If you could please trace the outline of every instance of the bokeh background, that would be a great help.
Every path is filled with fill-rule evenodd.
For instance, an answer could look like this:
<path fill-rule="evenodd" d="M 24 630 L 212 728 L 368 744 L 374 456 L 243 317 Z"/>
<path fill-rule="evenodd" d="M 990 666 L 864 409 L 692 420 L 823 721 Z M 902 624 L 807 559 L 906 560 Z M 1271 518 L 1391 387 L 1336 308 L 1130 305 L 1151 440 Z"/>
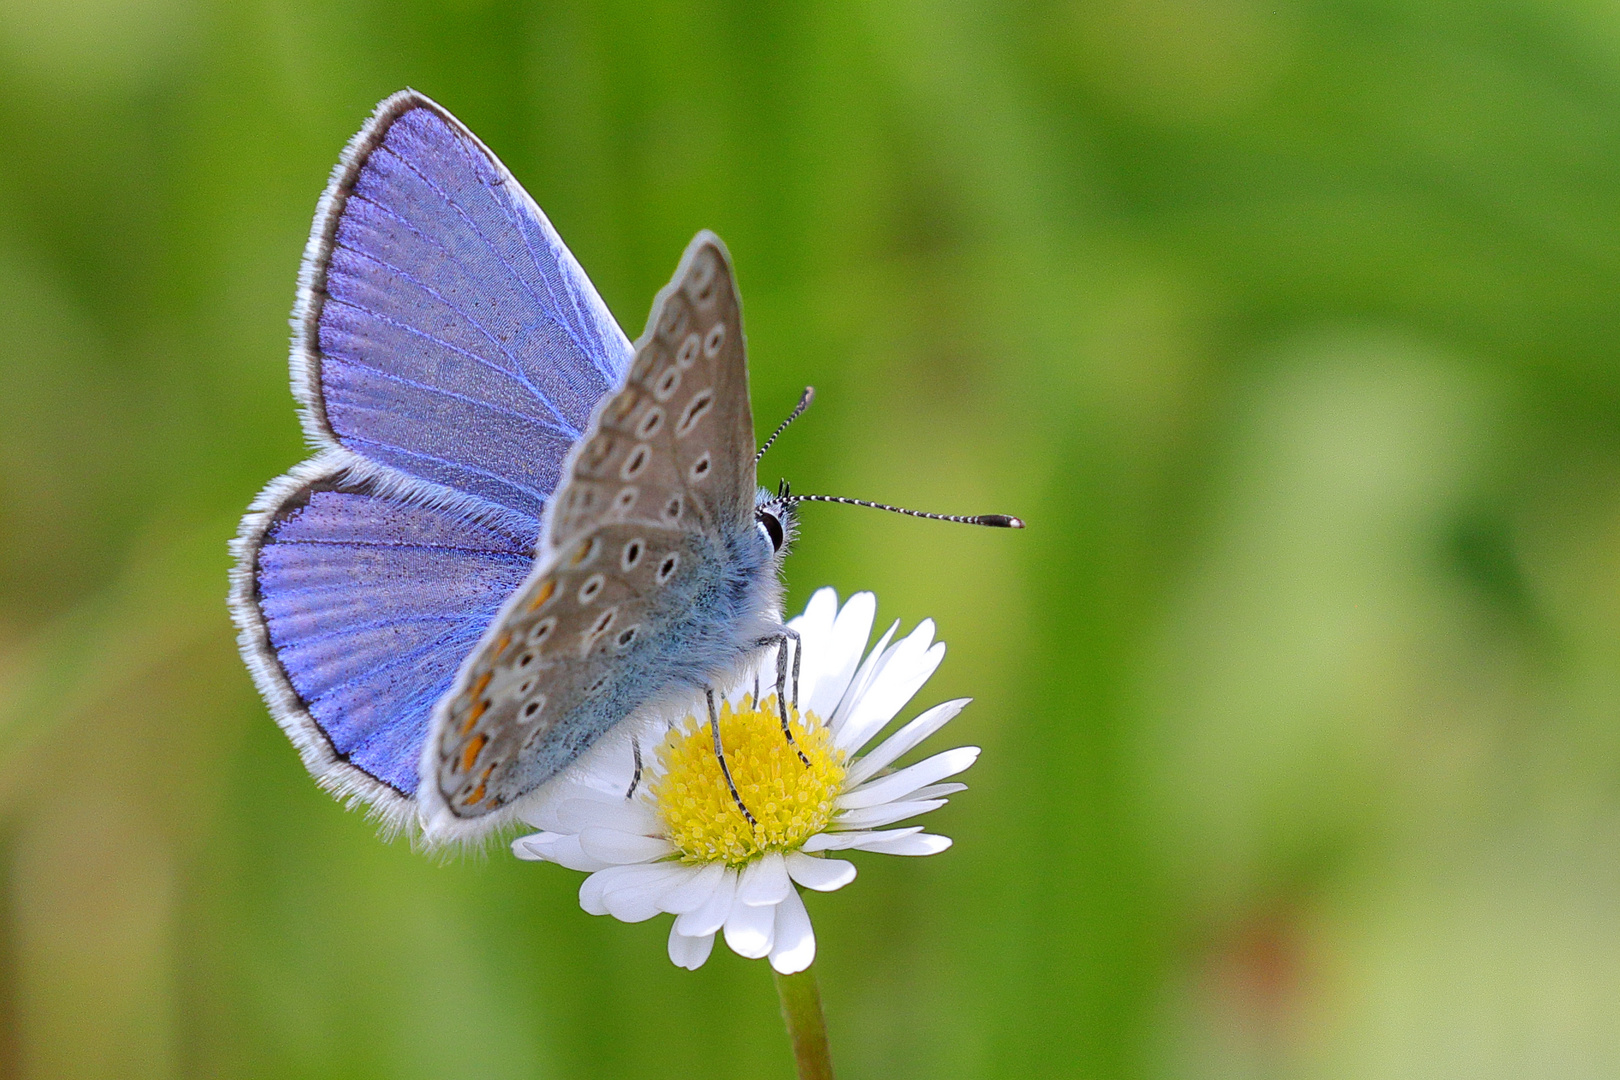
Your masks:
<path fill-rule="evenodd" d="M 882 620 L 936 618 L 952 654 L 919 703 L 975 695 L 951 735 L 986 747 L 969 791 L 936 817 L 957 847 L 928 861 L 867 857 L 855 887 L 811 900 L 834 1053 L 845 1078 L 1583 1078 L 1620 1074 L 1620 6 L 1596 0 L 1203 0 L 528 3 L 460 0 L 3 0 L 0 30 L 0 1074 L 44 1078 L 791 1076 L 767 968 L 720 950 L 699 974 L 664 959 L 665 919 L 629 928 L 579 911 L 576 874 L 507 857 L 434 862 L 318 792 L 267 715 L 236 655 L 225 611 L 226 542 L 253 493 L 304 454 L 286 381 L 287 314 L 312 208 L 341 147 L 380 97 L 411 84 L 449 106 L 501 155 L 550 215 L 632 337 L 691 233 L 716 228 L 738 263 L 762 428 L 814 382 L 820 402 L 771 455 L 765 480 L 953 512 L 1014 511 L 1031 523 L 1016 535 L 812 506 L 788 577 L 795 606 L 820 585 L 877 590 Z"/>

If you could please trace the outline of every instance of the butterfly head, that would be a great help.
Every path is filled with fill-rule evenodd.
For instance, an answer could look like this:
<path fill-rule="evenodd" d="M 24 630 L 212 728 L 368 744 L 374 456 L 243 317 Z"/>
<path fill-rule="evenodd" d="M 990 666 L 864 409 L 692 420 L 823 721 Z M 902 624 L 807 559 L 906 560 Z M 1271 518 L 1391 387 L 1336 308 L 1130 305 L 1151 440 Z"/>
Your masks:
<path fill-rule="evenodd" d="M 755 514 L 757 529 L 769 546 L 778 563 L 785 557 L 796 534 L 796 515 L 791 502 L 787 484 L 784 480 L 776 494 L 762 487 L 757 491 Z"/>

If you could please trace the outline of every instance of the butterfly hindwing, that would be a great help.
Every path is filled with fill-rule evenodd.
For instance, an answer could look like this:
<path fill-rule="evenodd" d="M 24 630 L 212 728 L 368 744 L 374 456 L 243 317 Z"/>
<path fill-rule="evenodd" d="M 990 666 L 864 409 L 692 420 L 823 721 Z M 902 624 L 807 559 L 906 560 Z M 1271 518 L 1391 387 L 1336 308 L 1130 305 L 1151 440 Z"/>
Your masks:
<path fill-rule="evenodd" d="M 559 770 L 602 732 L 579 722 L 581 710 L 616 720 L 622 713 L 600 707 L 622 694 L 623 674 L 647 656 L 655 628 L 648 617 L 657 613 L 656 596 L 688 556 L 678 533 L 635 522 L 604 524 L 579 540 L 573 550 L 526 583 L 502 615 L 496 637 L 481 648 L 473 679 L 451 701 L 437 735 L 436 774 L 441 798 L 458 817 L 480 817 L 510 803 Z"/>
<path fill-rule="evenodd" d="M 359 796 L 397 827 L 413 823 L 420 751 L 434 705 L 503 602 L 532 566 L 527 536 L 379 491 L 368 481 L 351 479 L 342 460 L 330 456 L 309 462 L 271 486 L 243 521 L 231 599 L 242 651 L 271 709 L 321 783 L 345 795 Z"/>
<path fill-rule="evenodd" d="M 693 240 L 671 284 L 658 296 L 623 387 L 605 400 L 569 460 L 544 530 L 540 562 L 471 657 L 437 715 L 425 773 L 438 778 L 437 796 L 453 815 L 464 820 L 492 813 L 549 779 L 612 725 L 656 694 L 669 688 L 682 648 L 703 655 L 686 617 L 701 610 L 726 538 L 753 527 L 754 447 L 740 312 L 728 258 L 718 240 L 706 232 Z"/>

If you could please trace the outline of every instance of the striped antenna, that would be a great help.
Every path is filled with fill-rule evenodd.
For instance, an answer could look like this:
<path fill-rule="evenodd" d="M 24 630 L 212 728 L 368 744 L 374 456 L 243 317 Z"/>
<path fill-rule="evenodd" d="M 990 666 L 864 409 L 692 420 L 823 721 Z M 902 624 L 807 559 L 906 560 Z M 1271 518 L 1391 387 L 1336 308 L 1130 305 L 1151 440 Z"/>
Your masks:
<path fill-rule="evenodd" d="M 814 388 L 807 385 L 798 403 L 786 419 L 781 422 L 777 428 L 756 453 L 755 464 L 759 462 L 786 428 L 803 414 L 813 401 L 814 397 Z"/>
<path fill-rule="evenodd" d="M 801 502 L 825 502 L 874 508 L 920 518 L 992 527 L 1021 529 L 1025 528 L 1024 522 L 1016 517 L 996 514 L 969 516 L 948 515 L 918 511 L 875 502 L 845 497 L 812 494 L 806 495 L 783 495 L 781 501 L 790 504 Z"/>

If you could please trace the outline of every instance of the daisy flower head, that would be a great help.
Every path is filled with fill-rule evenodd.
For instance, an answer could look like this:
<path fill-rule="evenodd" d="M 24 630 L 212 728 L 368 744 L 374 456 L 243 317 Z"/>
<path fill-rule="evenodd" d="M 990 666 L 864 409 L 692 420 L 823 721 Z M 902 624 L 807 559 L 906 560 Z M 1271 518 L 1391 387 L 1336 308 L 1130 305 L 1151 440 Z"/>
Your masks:
<path fill-rule="evenodd" d="M 806 969 L 815 955 L 815 938 L 799 888 L 831 892 L 854 880 L 856 867 L 833 852 L 857 850 L 899 855 L 931 855 L 950 847 L 950 839 L 896 824 L 940 807 L 966 785 L 945 781 L 968 768 L 980 753 L 978 747 L 956 747 L 897 770 L 893 763 L 959 713 L 967 698 L 934 705 L 868 751 L 867 747 L 928 680 L 945 655 L 929 619 L 896 642 L 894 625 L 867 651 L 877 602 L 871 593 L 855 594 L 840 609 L 834 590 L 818 590 L 803 613 L 787 624 L 800 635 L 799 708 L 789 701 L 786 731 L 775 689 L 774 651 L 713 699 L 717 726 L 701 696 L 690 711 L 593 750 L 524 819 L 542 831 L 513 841 L 514 854 L 590 873 L 579 890 L 585 911 L 636 923 L 666 912 L 675 916 L 669 939 L 669 958 L 679 966 L 695 970 L 708 959 L 717 933 L 742 957 L 767 958 L 780 974 Z"/>

